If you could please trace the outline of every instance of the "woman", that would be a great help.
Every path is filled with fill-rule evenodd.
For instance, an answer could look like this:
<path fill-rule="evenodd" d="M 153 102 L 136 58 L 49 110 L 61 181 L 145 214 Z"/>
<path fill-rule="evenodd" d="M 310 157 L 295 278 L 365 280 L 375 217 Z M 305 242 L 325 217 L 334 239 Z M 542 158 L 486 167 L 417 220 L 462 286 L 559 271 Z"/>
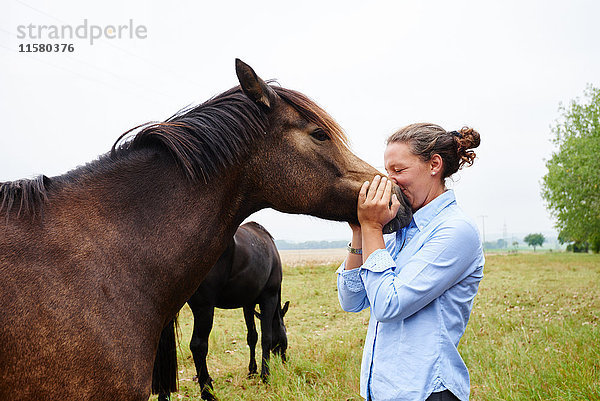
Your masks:
<path fill-rule="evenodd" d="M 338 271 L 338 293 L 341 306 L 345 311 L 358 312 L 370 306 L 371 317 L 364 349 L 361 372 L 361 395 L 366 399 L 379 401 L 388 400 L 468 400 L 470 387 L 468 371 L 457 350 L 458 343 L 465 330 L 479 283 L 483 275 L 484 258 L 477 227 L 457 205 L 453 191 L 445 188 L 445 180 L 466 164 L 471 166 L 476 154 L 470 150 L 480 144 L 479 134 L 470 128 L 449 132 L 434 124 L 413 124 L 401 129 L 389 137 L 384 155 L 385 167 L 390 178 L 376 176 L 371 183 L 364 182 L 358 197 L 358 218 L 361 226 L 352 226 L 352 240 L 347 258 Z M 382 228 L 397 212 L 400 203 L 392 193 L 392 182 L 399 186 L 413 207 L 413 221 L 394 234 L 382 235 Z"/>

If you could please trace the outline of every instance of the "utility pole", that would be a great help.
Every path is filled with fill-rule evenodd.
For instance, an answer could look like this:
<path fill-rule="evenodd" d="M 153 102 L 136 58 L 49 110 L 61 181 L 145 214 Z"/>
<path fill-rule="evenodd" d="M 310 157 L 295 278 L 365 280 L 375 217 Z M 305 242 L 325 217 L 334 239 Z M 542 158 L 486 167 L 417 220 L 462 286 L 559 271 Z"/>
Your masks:
<path fill-rule="evenodd" d="M 486 215 L 481 215 L 477 217 L 481 217 L 482 221 L 482 233 L 483 241 L 482 241 L 485 245 L 485 218 L 489 216 Z"/>

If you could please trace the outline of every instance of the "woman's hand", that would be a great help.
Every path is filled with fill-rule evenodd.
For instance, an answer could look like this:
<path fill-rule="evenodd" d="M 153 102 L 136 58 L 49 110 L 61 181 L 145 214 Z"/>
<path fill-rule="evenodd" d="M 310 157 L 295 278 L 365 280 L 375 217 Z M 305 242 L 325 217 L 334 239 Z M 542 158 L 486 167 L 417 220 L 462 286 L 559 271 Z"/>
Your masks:
<path fill-rule="evenodd" d="M 375 229 L 381 231 L 384 225 L 394 218 L 399 210 L 400 203 L 395 193 L 392 196 L 392 182 L 385 177 L 381 177 L 377 175 L 370 184 L 367 180 L 362 186 L 358 198 L 358 208 L 357 210 L 360 226 L 363 230 L 368 229 Z"/>

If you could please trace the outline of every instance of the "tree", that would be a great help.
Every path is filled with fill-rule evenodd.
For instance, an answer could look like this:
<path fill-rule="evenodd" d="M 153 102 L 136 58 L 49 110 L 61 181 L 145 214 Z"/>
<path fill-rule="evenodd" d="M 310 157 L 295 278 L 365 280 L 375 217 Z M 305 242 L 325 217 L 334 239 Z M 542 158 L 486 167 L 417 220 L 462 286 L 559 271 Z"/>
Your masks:
<path fill-rule="evenodd" d="M 524 240 L 529 246 L 533 246 L 535 253 L 536 247 L 537 246 L 542 246 L 545 241 L 545 237 L 540 233 L 531 233 L 533 234 L 528 234 L 524 239 Z"/>
<path fill-rule="evenodd" d="M 561 117 L 553 128 L 554 137 L 553 142 L 558 148 L 546 163 L 548 173 L 543 177 L 542 194 L 552 214 L 557 220 L 556 226 L 559 230 L 560 236 L 565 242 L 576 243 L 588 242 L 595 252 L 600 251 L 600 89 L 589 85 L 584 92 L 586 101 L 574 100 L 568 107 L 560 106 Z"/>

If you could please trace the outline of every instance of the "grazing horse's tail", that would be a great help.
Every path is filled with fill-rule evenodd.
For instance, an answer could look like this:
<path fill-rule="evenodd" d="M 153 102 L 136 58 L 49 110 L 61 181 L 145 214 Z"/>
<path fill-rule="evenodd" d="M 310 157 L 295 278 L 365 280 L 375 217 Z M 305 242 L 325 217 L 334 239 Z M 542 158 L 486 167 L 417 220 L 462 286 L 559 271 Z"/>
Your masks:
<path fill-rule="evenodd" d="M 176 327 L 177 317 L 170 321 L 162 331 L 154 364 L 152 380 L 152 394 L 167 394 L 177 391 L 177 361 L 176 338 Z"/>

